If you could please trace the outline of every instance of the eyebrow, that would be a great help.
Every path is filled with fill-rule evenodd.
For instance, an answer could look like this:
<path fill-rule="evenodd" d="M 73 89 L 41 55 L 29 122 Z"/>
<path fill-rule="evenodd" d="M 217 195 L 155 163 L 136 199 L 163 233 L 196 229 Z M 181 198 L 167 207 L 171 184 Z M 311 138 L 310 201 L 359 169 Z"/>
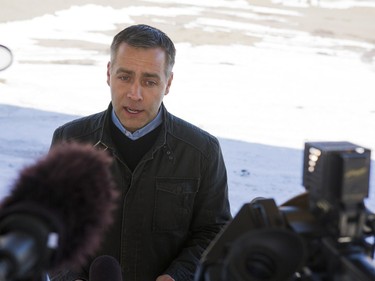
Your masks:
<path fill-rule="evenodd" d="M 116 70 L 116 74 L 123 73 L 128 73 L 126 74 L 134 75 L 135 73 L 134 71 L 128 70 L 122 67 L 121 67 Z M 154 78 L 161 79 L 161 77 L 157 74 L 155 73 L 146 72 L 142 73 L 142 76 L 145 77 L 150 78 Z"/>
<path fill-rule="evenodd" d="M 123 73 L 123 72 L 126 73 L 130 74 L 134 74 L 134 72 L 121 67 L 116 70 L 116 74 Z"/>

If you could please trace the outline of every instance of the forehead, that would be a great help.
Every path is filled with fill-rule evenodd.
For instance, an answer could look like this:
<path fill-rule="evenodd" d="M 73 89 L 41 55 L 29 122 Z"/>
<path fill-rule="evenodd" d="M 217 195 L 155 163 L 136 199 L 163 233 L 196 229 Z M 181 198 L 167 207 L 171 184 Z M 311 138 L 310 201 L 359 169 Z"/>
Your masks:
<path fill-rule="evenodd" d="M 143 68 L 152 69 L 155 71 L 164 70 L 166 61 L 166 56 L 165 52 L 162 48 L 156 47 L 158 48 L 152 48 L 134 47 L 129 45 L 125 43 L 119 45 L 116 56 L 114 60 L 115 64 L 121 67 L 126 67 Z"/>

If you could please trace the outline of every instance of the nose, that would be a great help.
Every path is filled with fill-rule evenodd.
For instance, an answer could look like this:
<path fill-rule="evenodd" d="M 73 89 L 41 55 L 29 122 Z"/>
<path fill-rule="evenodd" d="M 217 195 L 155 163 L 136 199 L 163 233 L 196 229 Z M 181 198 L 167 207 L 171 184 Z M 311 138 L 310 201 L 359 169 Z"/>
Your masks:
<path fill-rule="evenodd" d="M 127 96 L 129 98 L 135 101 L 139 101 L 143 100 L 142 91 L 142 90 L 141 86 L 137 83 L 133 83 L 128 91 Z"/>

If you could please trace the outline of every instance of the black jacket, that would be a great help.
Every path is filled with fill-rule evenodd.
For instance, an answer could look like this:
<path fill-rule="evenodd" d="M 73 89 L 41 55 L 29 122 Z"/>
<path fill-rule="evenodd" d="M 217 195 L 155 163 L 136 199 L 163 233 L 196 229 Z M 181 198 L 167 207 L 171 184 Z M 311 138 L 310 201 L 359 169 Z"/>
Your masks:
<path fill-rule="evenodd" d="M 63 141 L 89 142 L 99 148 L 109 150 L 114 157 L 113 172 L 122 195 L 120 207 L 117 212 L 114 225 L 108 232 L 104 244 L 98 254 L 109 254 L 118 259 L 122 267 L 124 280 L 135 281 L 155 281 L 156 277 L 162 274 L 169 274 L 177 281 L 189 281 L 193 280 L 196 267 L 203 252 L 216 235 L 231 217 L 228 196 L 226 169 L 218 140 L 211 135 L 195 126 L 172 115 L 163 107 L 164 113 L 161 131 L 153 147 L 142 159 L 132 173 L 128 168 L 111 138 L 110 128 L 112 105 L 106 111 L 76 120 L 59 127 L 54 134 L 52 144 Z M 87 278 L 87 267 L 77 275 L 72 273 L 68 274 L 73 278 L 82 277 Z M 66 280 L 61 277 L 52 280 Z"/>

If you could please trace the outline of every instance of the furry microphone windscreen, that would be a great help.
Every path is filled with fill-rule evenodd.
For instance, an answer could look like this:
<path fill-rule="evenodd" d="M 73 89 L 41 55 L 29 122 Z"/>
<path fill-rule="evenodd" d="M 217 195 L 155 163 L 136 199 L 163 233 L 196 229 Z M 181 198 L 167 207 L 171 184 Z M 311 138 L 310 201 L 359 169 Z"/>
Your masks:
<path fill-rule="evenodd" d="M 42 217 L 57 229 L 53 229 L 59 234 L 58 246 L 54 259 L 49 269 L 63 265 L 77 267 L 85 263 L 88 257 L 94 253 L 100 245 L 104 233 L 113 221 L 112 214 L 117 205 L 118 192 L 112 178 L 110 168 L 112 161 L 111 157 L 104 151 L 97 150 L 90 145 L 74 143 L 64 143 L 52 147 L 48 154 L 34 164 L 23 169 L 10 194 L 1 204 L 0 211 L 21 212 L 30 212 Z"/>

